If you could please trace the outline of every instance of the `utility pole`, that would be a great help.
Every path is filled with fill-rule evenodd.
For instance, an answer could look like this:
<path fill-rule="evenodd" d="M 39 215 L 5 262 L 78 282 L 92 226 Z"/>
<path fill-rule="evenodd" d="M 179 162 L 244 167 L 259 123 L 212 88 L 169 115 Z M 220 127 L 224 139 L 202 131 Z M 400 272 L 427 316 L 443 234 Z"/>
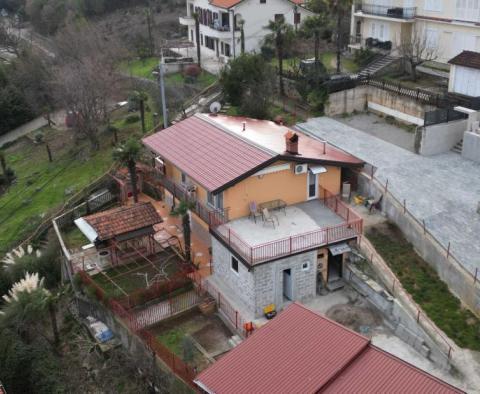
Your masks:
<path fill-rule="evenodd" d="M 235 31 L 236 27 L 234 10 L 231 10 L 232 20 L 231 26 L 232 32 L 232 45 L 233 57 L 235 60 L 236 56 L 236 50 L 235 35 Z"/>
<path fill-rule="evenodd" d="M 162 61 L 163 57 L 163 53 L 162 55 L 159 62 L 159 78 L 162 106 L 163 116 L 164 128 L 168 128 L 168 115 L 166 101 L 165 89 L 164 82 L 164 70 Z"/>

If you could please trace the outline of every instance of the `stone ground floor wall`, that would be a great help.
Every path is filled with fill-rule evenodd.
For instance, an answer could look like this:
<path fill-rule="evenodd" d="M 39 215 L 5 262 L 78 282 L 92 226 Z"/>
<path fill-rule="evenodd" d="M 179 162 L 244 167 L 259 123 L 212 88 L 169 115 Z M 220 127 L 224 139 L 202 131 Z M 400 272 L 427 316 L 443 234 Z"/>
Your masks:
<path fill-rule="evenodd" d="M 228 296 L 232 302 L 239 302 L 248 309 L 247 312 L 257 317 L 263 316 L 263 307 L 274 303 L 279 310 L 286 304 L 283 295 L 283 270 L 291 269 L 292 287 L 292 301 L 305 301 L 315 296 L 316 292 L 317 270 L 317 250 L 300 254 L 257 266 L 249 271 L 239 260 L 238 273 L 233 271 L 231 267 L 231 261 L 234 256 L 226 247 L 213 237 L 212 242 L 213 279 L 220 282 L 230 290 Z M 304 264 L 308 265 L 307 269 L 303 268 Z"/>
<path fill-rule="evenodd" d="M 450 151 L 457 143 L 461 141 L 467 128 L 468 124 L 468 120 L 460 120 L 451 122 L 417 128 L 415 138 L 416 142 L 415 147 L 416 153 L 425 156 L 429 156 L 444 153 Z"/>
<path fill-rule="evenodd" d="M 291 270 L 292 286 L 292 301 L 298 301 L 303 302 L 312 298 L 316 295 L 317 269 L 317 261 L 316 263 L 317 250 L 300 254 L 258 266 L 253 269 L 253 273 L 255 285 L 255 315 L 259 316 L 263 315 L 263 308 L 272 303 L 276 305 L 277 309 L 283 308 L 284 304 L 291 302 L 285 300 L 283 294 L 284 278 L 283 271 L 289 269 Z M 307 269 L 302 268 L 304 265 L 308 265 Z"/>
<path fill-rule="evenodd" d="M 414 247 L 417 253 L 429 264 L 435 269 L 439 276 L 448 286 L 451 291 L 473 312 L 480 317 L 480 283 L 473 280 L 472 276 L 467 274 L 466 270 L 461 268 L 460 264 L 447 255 L 444 249 L 440 248 L 434 240 L 428 233 L 424 233 L 423 227 L 409 216 L 405 214 L 403 208 L 400 203 L 396 202 L 389 193 L 385 196 L 385 189 L 378 182 L 370 180 L 370 177 L 363 173 L 358 176 L 358 182 L 359 192 L 366 195 L 378 197 L 383 194 L 382 207 L 382 211 L 387 217 L 392 222 L 398 226 L 406 238 Z"/>

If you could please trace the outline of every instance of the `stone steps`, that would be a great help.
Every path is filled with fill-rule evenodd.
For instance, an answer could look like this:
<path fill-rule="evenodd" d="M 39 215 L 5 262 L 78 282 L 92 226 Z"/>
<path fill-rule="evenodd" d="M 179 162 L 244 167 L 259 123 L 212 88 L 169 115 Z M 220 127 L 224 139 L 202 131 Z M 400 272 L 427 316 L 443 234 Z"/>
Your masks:
<path fill-rule="evenodd" d="M 389 55 L 386 56 L 381 58 L 375 61 L 370 64 L 365 68 L 358 73 L 359 78 L 360 77 L 365 77 L 369 75 L 373 75 L 385 67 L 391 64 L 396 58 Z"/>
<path fill-rule="evenodd" d="M 451 150 L 452 151 L 456 153 L 457 153 L 461 154 L 463 149 L 463 139 L 455 145 Z"/>
<path fill-rule="evenodd" d="M 326 288 L 330 291 L 335 291 L 340 289 L 344 287 L 345 285 L 345 281 L 344 283 L 343 279 L 338 279 L 327 283 L 326 286 Z"/>

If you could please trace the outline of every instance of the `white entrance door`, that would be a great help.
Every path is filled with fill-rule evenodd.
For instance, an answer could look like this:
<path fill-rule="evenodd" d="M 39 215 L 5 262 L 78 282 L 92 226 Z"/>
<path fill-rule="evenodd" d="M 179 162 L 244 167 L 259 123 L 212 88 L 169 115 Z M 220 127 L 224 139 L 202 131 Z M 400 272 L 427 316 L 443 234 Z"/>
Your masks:
<path fill-rule="evenodd" d="M 308 182 L 307 189 L 308 187 L 307 193 L 307 197 L 309 200 L 314 199 L 318 197 L 318 175 L 313 173 L 310 171 L 308 171 Z"/>
<path fill-rule="evenodd" d="M 293 287 L 291 269 L 287 269 L 283 271 L 283 296 L 288 300 L 293 300 L 293 290 L 292 285 Z"/>

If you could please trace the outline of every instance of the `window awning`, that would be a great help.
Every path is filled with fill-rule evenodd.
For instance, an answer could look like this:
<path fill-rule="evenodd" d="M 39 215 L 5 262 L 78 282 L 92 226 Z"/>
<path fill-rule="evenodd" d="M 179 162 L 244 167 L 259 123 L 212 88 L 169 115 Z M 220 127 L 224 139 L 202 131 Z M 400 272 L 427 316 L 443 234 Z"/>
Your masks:
<path fill-rule="evenodd" d="M 313 174 L 315 175 L 325 173 L 327 172 L 327 169 L 325 167 L 321 166 L 311 166 L 310 168 L 309 166 L 309 171 Z"/>
<path fill-rule="evenodd" d="M 329 250 L 333 256 L 335 256 L 343 254 L 351 251 L 351 250 L 350 246 L 346 243 L 341 243 L 339 244 L 333 245 L 328 247 Z"/>
<path fill-rule="evenodd" d="M 84 218 L 80 218 L 75 220 L 74 221 L 75 224 L 83 234 L 87 237 L 90 242 L 94 242 L 98 237 L 97 233 Z"/>

